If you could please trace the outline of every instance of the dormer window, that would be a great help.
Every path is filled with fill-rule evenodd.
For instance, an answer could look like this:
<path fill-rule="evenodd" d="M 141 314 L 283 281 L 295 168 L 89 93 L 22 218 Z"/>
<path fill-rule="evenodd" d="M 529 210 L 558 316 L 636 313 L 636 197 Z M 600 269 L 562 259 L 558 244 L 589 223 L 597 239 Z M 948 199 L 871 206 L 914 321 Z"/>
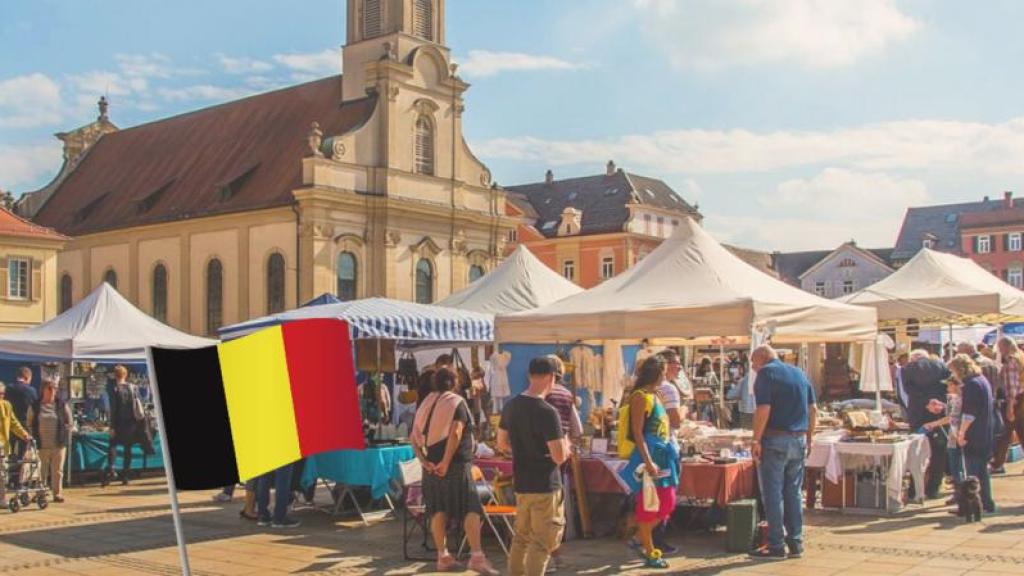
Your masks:
<path fill-rule="evenodd" d="M 433 0 L 414 0 L 413 9 L 413 35 L 429 41 L 434 41 L 433 8 Z"/>

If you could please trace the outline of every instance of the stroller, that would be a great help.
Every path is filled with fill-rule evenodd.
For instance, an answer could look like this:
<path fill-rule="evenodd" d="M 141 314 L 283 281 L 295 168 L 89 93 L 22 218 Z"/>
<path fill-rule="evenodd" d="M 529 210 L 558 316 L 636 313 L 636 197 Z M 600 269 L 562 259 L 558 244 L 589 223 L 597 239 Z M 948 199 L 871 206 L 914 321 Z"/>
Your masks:
<path fill-rule="evenodd" d="M 22 460 L 15 459 L 13 455 L 6 456 L 0 455 L 0 503 L 6 503 L 6 507 L 13 513 L 17 513 L 34 502 L 40 510 L 46 509 L 49 504 L 51 490 L 41 475 L 40 462 L 36 445 L 33 439 Z M 20 482 L 16 482 L 15 477 L 19 470 L 21 475 Z"/>

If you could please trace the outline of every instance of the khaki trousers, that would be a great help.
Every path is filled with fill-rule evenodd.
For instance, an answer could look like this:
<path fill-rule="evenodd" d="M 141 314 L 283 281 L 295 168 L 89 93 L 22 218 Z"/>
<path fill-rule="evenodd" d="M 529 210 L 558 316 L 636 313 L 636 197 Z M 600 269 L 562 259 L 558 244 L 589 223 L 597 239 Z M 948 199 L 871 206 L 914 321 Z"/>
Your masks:
<path fill-rule="evenodd" d="M 515 532 L 509 558 L 509 568 L 511 576 L 540 576 L 544 574 L 552 551 L 556 550 L 560 544 L 565 525 L 564 500 L 562 490 L 557 492 L 534 494 L 516 494 L 516 511 Z"/>
<path fill-rule="evenodd" d="M 60 497 L 62 494 L 62 487 L 66 452 L 66 448 L 50 448 L 46 449 L 39 449 L 40 471 L 42 481 L 47 482 L 53 493 L 54 497 Z"/>

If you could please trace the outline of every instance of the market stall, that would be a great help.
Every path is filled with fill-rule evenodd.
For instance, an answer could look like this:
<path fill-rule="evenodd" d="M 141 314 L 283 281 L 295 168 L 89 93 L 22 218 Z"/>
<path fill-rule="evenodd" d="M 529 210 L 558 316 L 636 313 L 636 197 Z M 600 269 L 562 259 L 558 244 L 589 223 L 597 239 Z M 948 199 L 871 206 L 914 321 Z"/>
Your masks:
<path fill-rule="evenodd" d="M 76 430 L 71 439 L 68 452 L 69 463 L 65 479 L 69 484 L 74 473 L 101 470 L 106 467 L 109 437 L 105 413 L 105 399 L 110 367 L 115 364 L 130 365 L 132 370 L 131 382 L 140 387 L 140 396 L 148 398 L 148 385 L 144 371 L 147 347 L 194 348 L 214 345 L 215 341 L 193 336 L 161 323 L 138 309 L 108 284 L 104 283 L 74 306 L 51 320 L 20 332 L 0 335 L 0 359 L 43 365 L 46 375 L 60 379 L 60 392 L 71 406 L 76 419 Z M 163 468 L 157 444 L 156 453 L 143 459 L 141 452 L 133 456 L 132 469 Z"/>
<path fill-rule="evenodd" d="M 519 245 L 514 252 L 493 270 L 464 289 L 436 303 L 440 306 L 491 314 L 501 314 L 536 309 L 582 292 L 581 288 L 552 270 L 538 259 L 523 245 Z"/>
<path fill-rule="evenodd" d="M 849 304 L 874 307 L 877 311 L 879 321 L 903 321 L 913 319 L 923 326 L 971 325 L 979 321 L 1002 323 L 1024 318 L 1024 292 L 1013 287 L 969 259 L 925 248 L 895 272 L 884 279 L 840 300 Z"/>
<path fill-rule="evenodd" d="M 749 347 L 768 340 L 777 345 L 808 343 L 871 341 L 878 330 L 874 310 L 827 300 L 805 292 L 761 272 L 731 254 L 692 220 L 684 220 L 674 235 L 630 269 L 590 290 L 532 311 L 497 315 L 495 323 L 496 339 L 501 346 L 570 343 L 628 346 L 639 346 L 637 361 L 659 345 L 728 347 Z M 680 504 L 691 505 L 700 501 L 718 506 L 753 495 L 757 482 L 747 450 L 750 437 L 732 436 L 705 425 L 710 430 L 681 437 L 684 448 L 683 475 Z M 724 402 L 723 390 L 705 390 L 717 396 L 716 402 Z M 720 385 L 726 378 L 710 379 Z M 722 361 L 717 370 L 726 371 Z"/>
<path fill-rule="evenodd" d="M 414 459 L 414 455 L 407 443 L 408 427 L 405 423 L 394 425 L 389 415 L 414 408 L 415 400 L 401 404 L 409 391 L 414 391 L 417 368 L 413 367 L 411 376 L 400 371 L 401 350 L 428 344 L 438 348 L 490 344 L 493 339 L 493 315 L 381 298 L 374 298 L 345 302 L 331 302 L 330 298 L 322 297 L 323 302 L 225 327 L 219 332 L 224 341 L 237 338 L 267 327 L 310 318 L 335 318 L 344 320 L 350 325 L 360 383 L 360 399 L 365 431 L 369 441 L 366 451 L 336 451 L 308 457 L 303 476 L 304 484 L 309 485 L 320 479 L 331 481 L 336 501 L 333 511 L 338 512 L 345 501 L 357 504 L 353 507 L 365 519 L 363 511 L 355 500 L 357 492 L 368 488 L 372 499 L 386 502 L 387 487 L 398 480 L 398 462 Z"/>

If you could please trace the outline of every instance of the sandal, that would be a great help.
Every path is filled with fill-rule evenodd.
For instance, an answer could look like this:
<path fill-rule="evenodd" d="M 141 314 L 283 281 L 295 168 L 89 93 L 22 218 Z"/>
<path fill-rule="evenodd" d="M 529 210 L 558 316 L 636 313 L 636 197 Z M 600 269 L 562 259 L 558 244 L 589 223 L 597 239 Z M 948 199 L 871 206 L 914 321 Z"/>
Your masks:
<path fill-rule="evenodd" d="M 645 568 L 660 569 L 665 569 L 669 568 L 669 564 L 663 559 L 661 550 L 656 548 L 649 554 L 643 554 Z"/>
<path fill-rule="evenodd" d="M 252 515 L 247 514 L 245 510 L 243 510 L 239 512 L 239 516 L 243 519 L 251 521 L 255 521 L 258 520 L 258 516 Z"/>

